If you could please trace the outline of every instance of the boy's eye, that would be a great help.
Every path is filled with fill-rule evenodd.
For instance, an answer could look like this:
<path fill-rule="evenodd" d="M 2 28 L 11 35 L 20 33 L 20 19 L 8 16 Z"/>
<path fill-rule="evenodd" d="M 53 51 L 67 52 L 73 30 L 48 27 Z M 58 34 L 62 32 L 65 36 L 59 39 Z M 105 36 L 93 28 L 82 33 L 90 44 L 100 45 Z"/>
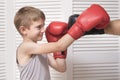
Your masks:
<path fill-rule="evenodd" d="M 36 27 L 39 29 L 40 27 L 41 26 Z"/>
<path fill-rule="evenodd" d="M 39 29 L 42 27 L 40 26 L 35 27 Z"/>
<path fill-rule="evenodd" d="M 37 29 L 40 29 L 45 26 L 43 25 L 45 24 L 36 26 Z"/>
<path fill-rule="evenodd" d="M 40 29 L 44 27 L 45 26 L 40 25 L 42 26 L 37 26 L 37 29 Z"/>

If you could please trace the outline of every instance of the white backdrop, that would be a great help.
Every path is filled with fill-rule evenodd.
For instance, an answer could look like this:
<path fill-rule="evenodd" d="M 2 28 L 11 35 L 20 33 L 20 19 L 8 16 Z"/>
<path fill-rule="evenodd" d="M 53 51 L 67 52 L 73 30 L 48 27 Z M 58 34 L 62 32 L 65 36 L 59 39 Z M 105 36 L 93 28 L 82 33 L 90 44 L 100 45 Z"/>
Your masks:
<path fill-rule="evenodd" d="M 111 18 L 111 20 L 119 19 L 120 17 L 119 13 L 120 11 L 120 4 L 119 0 L 4 0 L 0 1 L 0 80 L 19 80 L 19 72 L 16 65 L 16 58 L 15 56 L 16 48 L 21 42 L 21 36 L 17 33 L 15 28 L 13 24 L 13 18 L 15 13 L 20 7 L 28 5 L 40 8 L 42 10 L 45 12 L 47 18 L 45 27 L 46 26 L 52 21 L 63 21 L 67 22 L 68 18 L 71 14 L 79 14 L 89 6 L 94 3 L 97 3 L 101 5 L 106 9 L 109 14 Z M 74 42 L 68 49 L 67 63 L 68 67 L 66 72 L 65 73 L 61 73 L 57 72 L 50 68 L 52 80 L 119 80 L 120 70 L 120 53 L 120 39 L 118 36 L 108 35 L 96 35 L 92 36 L 85 36 Z M 46 41 L 45 37 L 42 42 L 46 42 Z"/>

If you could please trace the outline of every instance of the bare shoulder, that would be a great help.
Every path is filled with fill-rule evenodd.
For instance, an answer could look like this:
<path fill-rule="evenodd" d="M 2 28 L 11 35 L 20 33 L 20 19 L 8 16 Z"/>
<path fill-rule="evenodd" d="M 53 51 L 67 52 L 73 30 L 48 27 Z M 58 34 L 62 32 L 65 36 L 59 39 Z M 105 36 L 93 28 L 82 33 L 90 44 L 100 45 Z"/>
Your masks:
<path fill-rule="evenodd" d="M 37 45 L 36 43 L 30 42 L 26 42 L 22 43 L 19 47 L 18 50 L 22 51 L 24 54 L 31 54 L 33 53 L 29 53 L 33 50 L 34 50 Z"/>

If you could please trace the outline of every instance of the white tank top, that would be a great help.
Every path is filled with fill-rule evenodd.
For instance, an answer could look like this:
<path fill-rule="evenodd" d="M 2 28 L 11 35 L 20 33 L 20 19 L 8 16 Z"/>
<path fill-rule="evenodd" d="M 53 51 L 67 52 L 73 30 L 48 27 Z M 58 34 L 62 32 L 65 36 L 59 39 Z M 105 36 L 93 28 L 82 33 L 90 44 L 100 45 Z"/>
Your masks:
<path fill-rule="evenodd" d="M 23 66 L 20 66 L 18 63 L 18 67 L 20 71 L 20 80 L 50 80 L 50 76 L 49 69 L 48 65 L 47 56 L 46 54 L 42 55 L 33 55 L 29 61 L 28 62 L 28 63 Z"/>

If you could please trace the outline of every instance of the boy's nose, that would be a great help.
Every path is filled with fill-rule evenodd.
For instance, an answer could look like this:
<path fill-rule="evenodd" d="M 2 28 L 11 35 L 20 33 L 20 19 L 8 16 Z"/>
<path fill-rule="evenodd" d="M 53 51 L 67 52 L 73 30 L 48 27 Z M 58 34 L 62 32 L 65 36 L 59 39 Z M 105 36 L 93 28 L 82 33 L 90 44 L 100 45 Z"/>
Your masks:
<path fill-rule="evenodd" d="M 44 26 L 41 30 L 41 32 L 45 32 L 45 29 Z"/>

